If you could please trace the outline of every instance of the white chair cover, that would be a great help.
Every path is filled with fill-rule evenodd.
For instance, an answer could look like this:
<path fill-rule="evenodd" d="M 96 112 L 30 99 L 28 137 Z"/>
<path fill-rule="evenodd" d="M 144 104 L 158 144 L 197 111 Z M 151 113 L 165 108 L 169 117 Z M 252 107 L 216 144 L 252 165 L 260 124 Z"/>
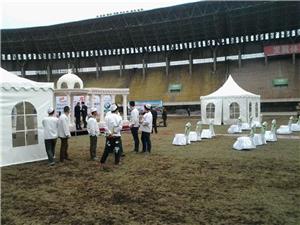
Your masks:
<path fill-rule="evenodd" d="M 289 120 L 289 121 L 288 125 L 282 125 L 277 129 L 276 133 L 279 134 L 291 134 L 292 132 L 291 128 L 293 117 L 291 116 Z"/>
<path fill-rule="evenodd" d="M 296 123 L 292 123 L 291 126 L 291 130 L 296 132 L 300 131 L 300 117 L 299 115 L 298 120 Z"/>
<path fill-rule="evenodd" d="M 232 125 L 228 128 L 227 132 L 231 134 L 236 133 L 241 133 L 242 131 L 242 121 L 240 116 L 238 119 L 238 120 L 237 124 Z"/>
<path fill-rule="evenodd" d="M 173 145 L 177 145 L 182 146 L 187 145 L 187 140 L 185 134 L 175 134 L 175 136 L 172 143 Z"/>
<path fill-rule="evenodd" d="M 276 142 L 277 141 L 277 137 L 276 134 L 271 131 L 266 131 L 265 136 L 266 141 L 271 142 Z"/>
<path fill-rule="evenodd" d="M 296 123 L 293 123 L 291 126 L 291 131 L 298 132 L 300 131 L 300 124 Z"/>
<path fill-rule="evenodd" d="M 203 129 L 201 133 L 201 139 L 211 139 L 213 137 L 212 134 L 211 130 L 209 129 Z"/>
<path fill-rule="evenodd" d="M 191 142 L 195 142 L 198 141 L 198 137 L 196 132 L 195 131 L 191 131 L 189 134 L 189 139 Z"/>
<path fill-rule="evenodd" d="M 230 134 L 237 133 L 241 133 L 242 132 L 241 127 L 242 126 L 236 125 L 232 125 L 228 128 L 227 132 Z"/>
<path fill-rule="evenodd" d="M 185 126 L 185 133 L 183 134 L 175 134 L 175 136 L 172 143 L 174 145 L 186 145 L 191 143 L 189 137 L 190 132 L 191 124 L 189 121 Z"/>
<path fill-rule="evenodd" d="M 201 134 L 202 126 L 201 121 L 198 121 L 196 126 L 197 140 L 197 141 L 201 141 Z"/>
<path fill-rule="evenodd" d="M 242 132 L 244 130 L 251 130 L 250 124 L 248 123 L 242 123 L 241 128 Z"/>
<path fill-rule="evenodd" d="M 266 141 L 273 142 L 277 141 L 276 130 L 276 120 L 274 119 L 273 118 L 272 123 L 271 129 L 270 131 L 266 131 L 265 133 L 265 137 Z"/>
<path fill-rule="evenodd" d="M 254 146 L 255 144 L 256 146 L 259 145 L 263 145 L 264 143 L 262 137 L 262 135 L 260 134 L 254 134 L 253 139 Z"/>
<path fill-rule="evenodd" d="M 255 149 L 256 147 L 253 142 L 252 138 L 250 137 L 238 137 L 236 141 L 233 145 L 233 148 L 236 150 L 246 150 Z"/>

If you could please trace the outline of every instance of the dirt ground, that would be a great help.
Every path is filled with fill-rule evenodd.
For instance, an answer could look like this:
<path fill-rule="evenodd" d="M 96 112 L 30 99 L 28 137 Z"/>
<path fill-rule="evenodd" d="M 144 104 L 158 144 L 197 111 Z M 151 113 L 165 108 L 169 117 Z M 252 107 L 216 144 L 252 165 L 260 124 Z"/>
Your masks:
<path fill-rule="evenodd" d="M 89 142 L 88 135 L 70 138 L 69 153 L 72 162 L 58 163 L 53 167 L 49 167 L 45 161 L 1 168 L 1 224 L 14 225 L 28 224 L 41 225 L 48 224 L 64 225 L 117 225 L 188 224 L 192 225 L 201 224 L 266 224 L 273 225 L 300 224 L 300 139 L 280 139 L 275 143 L 269 143 L 251 151 L 235 151 L 231 147 L 237 137 L 222 136 L 181 147 L 171 145 L 175 133 L 183 133 L 185 122 L 190 121 L 195 125 L 197 118 L 169 118 L 168 128 L 158 128 L 158 134 L 151 135 L 153 147 L 151 155 L 137 154 L 132 152 L 132 138 L 130 133 L 123 133 L 123 143 L 126 155 L 119 167 L 113 167 L 113 156 L 109 157 L 108 164 L 111 168 L 104 171 L 100 171 L 98 162 L 88 161 L 89 155 Z M 98 158 L 102 155 L 104 144 L 104 137 L 98 137 Z M 215 126 L 216 134 L 225 133 L 228 127 L 224 126 Z M 60 142 L 58 141 L 56 149 L 59 153 Z M 299 133 L 294 136 L 300 137 Z"/>

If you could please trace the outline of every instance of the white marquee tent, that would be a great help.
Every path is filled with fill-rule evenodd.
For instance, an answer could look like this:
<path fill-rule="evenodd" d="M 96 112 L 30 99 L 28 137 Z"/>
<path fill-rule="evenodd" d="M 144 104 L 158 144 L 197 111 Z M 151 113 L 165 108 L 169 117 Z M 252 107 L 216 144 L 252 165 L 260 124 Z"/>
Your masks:
<path fill-rule="evenodd" d="M 47 114 L 47 110 L 50 106 L 53 107 L 54 85 L 53 83 L 45 83 L 35 82 L 18 76 L 0 68 L 0 113 L 1 117 L 0 122 L 0 150 L 1 154 L 0 163 L 0 167 L 10 165 L 47 159 L 44 145 L 42 124 L 42 120 Z"/>
<path fill-rule="evenodd" d="M 243 122 L 248 122 L 251 115 L 254 121 L 260 121 L 260 95 L 257 95 L 244 90 L 236 83 L 230 75 L 227 80 L 219 89 L 212 93 L 208 95 L 200 97 L 201 105 L 201 112 L 202 120 L 204 124 L 209 124 L 209 122 L 212 118 L 214 120 L 214 124 L 218 125 L 225 124 L 234 124 L 240 116 Z"/>

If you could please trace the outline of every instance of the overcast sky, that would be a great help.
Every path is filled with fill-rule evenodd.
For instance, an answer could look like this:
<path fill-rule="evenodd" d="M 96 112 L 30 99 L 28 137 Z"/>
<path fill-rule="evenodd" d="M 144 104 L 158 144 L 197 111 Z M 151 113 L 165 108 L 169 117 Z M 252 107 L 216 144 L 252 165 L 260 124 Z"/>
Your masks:
<path fill-rule="evenodd" d="M 141 9 L 145 10 L 170 6 L 191 2 L 195 2 L 198 0 L 85 0 L 87 1 L 81 0 L 1 0 L 1 19 L 0 24 L 2 29 L 41 26 L 49 25 L 80 20 L 94 18 L 98 15 L 103 14 L 123 11 L 128 10 Z"/>

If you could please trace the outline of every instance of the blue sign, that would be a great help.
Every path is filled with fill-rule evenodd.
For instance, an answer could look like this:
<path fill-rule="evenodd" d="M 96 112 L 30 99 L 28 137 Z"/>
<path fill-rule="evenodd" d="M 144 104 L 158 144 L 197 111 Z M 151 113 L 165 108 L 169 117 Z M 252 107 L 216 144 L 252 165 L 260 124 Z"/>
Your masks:
<path fill-rule="evenodd" d="M 143 112 L 144 110 L 144 105 L 146 104 L 150 104 L 154 110 L 159 111 L 157 112 L 161 112 L 162 110 L 163 104 L 162 100 L 144 100 L 140 101 L 135 101 L 135 104 L 136 108 L 140 111 L 138 112 Z"/>

